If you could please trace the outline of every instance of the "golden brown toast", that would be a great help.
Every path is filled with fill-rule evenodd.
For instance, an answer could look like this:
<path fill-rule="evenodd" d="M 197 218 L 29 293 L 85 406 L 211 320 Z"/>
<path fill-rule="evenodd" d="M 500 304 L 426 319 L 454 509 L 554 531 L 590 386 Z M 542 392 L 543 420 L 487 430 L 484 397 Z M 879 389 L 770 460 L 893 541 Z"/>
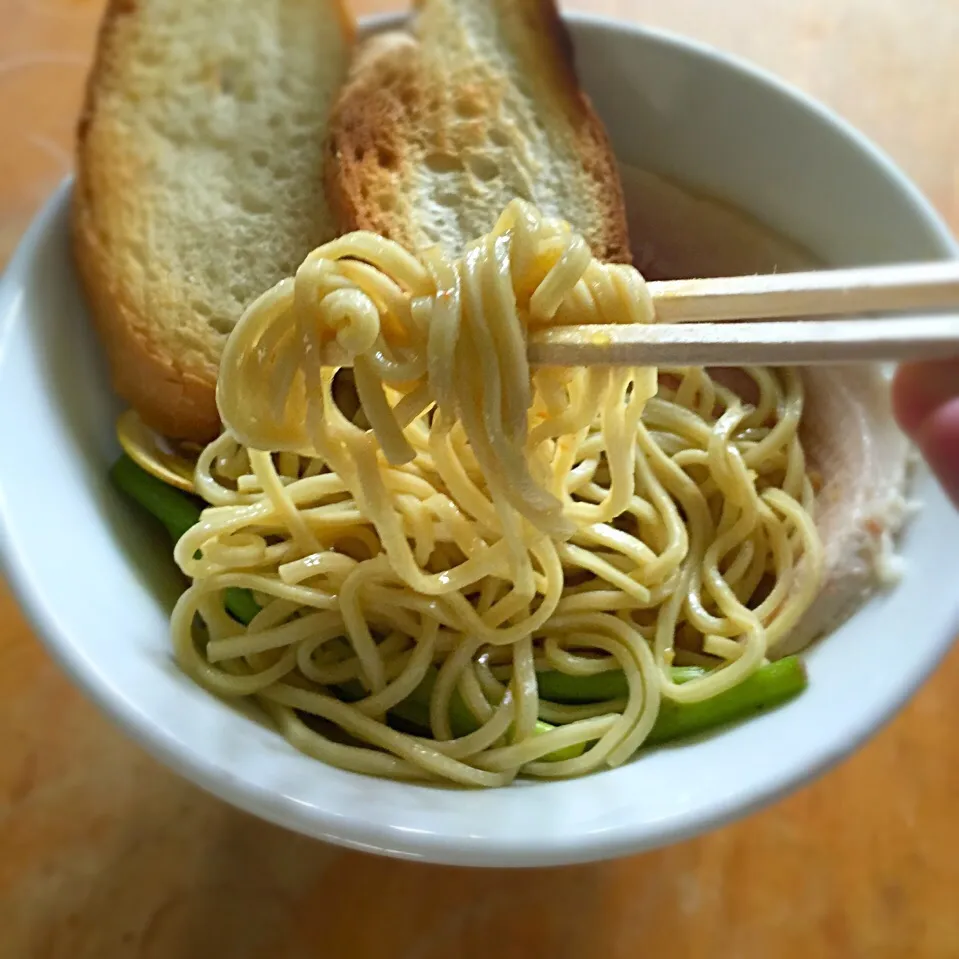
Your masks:
<path fill-rule="evenodd" d="M 390 33 L 373 38 L 360 51 L 332 114 L 327 194 L 342 231 L 365 228 L 394 239 L 413 251 L 438 243 L 453 256 L 462 254 L 465 244 L 489 231 L 508 202 L 520 196 L 550 215 L 563 217 L 585 236 L 598 258 L 621 263 L 631 260 L 619 173 L 605 131 L 578 83 L 569 38 L 552 0 L 419 0 L 412 23 L 412 34 Z"/>

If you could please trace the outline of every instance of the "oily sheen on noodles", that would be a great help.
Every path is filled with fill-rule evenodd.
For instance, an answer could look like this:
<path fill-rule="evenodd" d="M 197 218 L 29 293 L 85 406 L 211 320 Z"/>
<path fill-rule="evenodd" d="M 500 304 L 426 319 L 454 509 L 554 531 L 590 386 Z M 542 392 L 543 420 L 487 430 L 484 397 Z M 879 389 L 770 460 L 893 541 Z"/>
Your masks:
<path fill-rule="evenodd" d="M 798 434 L 804 391 L 796 373 L 758 369 L 743 370 L 747 391 L 698 369 L 529 369 L 525 346 L 529 332 L 553 324 L 652 322 L 654 318 L 644 281 L 632 267 L 600 264 L 570 228 L 516 201 L 458 263 L 433 250 L 416 259 L 394 243 L 369 234 L 351 234 L 313 251 L 296 273 L 253 303 L 229 339 L 221 365 L 218 399 L 226 430 L 199 458 L 194 485 L 210 507 L 176 546 L 176 560 L 193 582 L 173 611 L 173 637 L 179 662 L 201 685 L 226 697 L 256 697 L 294 746 L 332 765 L 383 776 L 437 778 L 474 786 L 503 786 L 519 775 L 570 777 L 626 761 L 647 739 L 664 700 L 688 704 L 710 698 L 745 680 L 770 656 L 816 595 L 821 575 L 821 547 L 811 515 L 814 496 Z M 544 668 L 574 677 L 621 669 L 626 695 L 600 703 L 563 704 L 540 697 L 537 675 Z M 261 609 L 246 626 L 227 613 L 227 590 L 249 588 Z M 412 702 L 422 708 L 421 732 L 389 719 Z M 671 667 L 685 663 L 711 667 L 691 682 L 675 682 Z"/>

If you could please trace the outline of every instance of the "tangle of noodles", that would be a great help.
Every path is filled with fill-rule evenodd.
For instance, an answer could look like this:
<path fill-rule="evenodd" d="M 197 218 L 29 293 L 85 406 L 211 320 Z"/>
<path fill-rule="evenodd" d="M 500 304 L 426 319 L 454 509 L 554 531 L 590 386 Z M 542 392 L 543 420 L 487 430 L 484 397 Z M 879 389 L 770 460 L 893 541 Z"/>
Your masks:
<path fill-rule="evenodd" d="M 749 368 L 750 404 L 723 380 L 700 369 L 529 369 L 525 351 L 528 333 L 553 323 L 643 323 L 655 319 L 643 279 L 632 267 L 599 264 L 580 236 L 517 200 L 458 263 L 432 249 L 418 260 L 390 241 L 363 232 L 345 236 L 313 251 L 296 273 L 253 303 L 228 340 L 221 367 L 217 398 L 226 429 L 199 457 L 194 485 L 210 506 L 176 546 L 176 561 L 193 581 L 176 606 L 171 625 L 178 662 L 203 686 L 224 697 L 256 697 L 294 746 L 334 766 L 383 776 L 443 779 L 474 786 L 500 786 L 517 776 L 566 777 L 624 762 L 644 743 L 664 699 L 687 703 L 710 698 L 743 681 L 764 662 L 814 599 L 821 579 L 821 546 L 812 518 L 813 494 L 797 432 L 803 405 L 802 382 L 794 372 Z M 618 668 L 628 683 L 625 699 L 566 706 L 539 698 L 537 673 L 544 668 L 579 677 Z M 229 587 L 249 588 L 262 609 L 246 626 L 224 607 Z M 400 730 L 391 712 L 414 702 L 422 711 L 422 732 Z M 670 666 L 681 663 L 713 666 L 700 679 L 675 683 Z M 456 730 L 457 709 L 471 722 Z"/>

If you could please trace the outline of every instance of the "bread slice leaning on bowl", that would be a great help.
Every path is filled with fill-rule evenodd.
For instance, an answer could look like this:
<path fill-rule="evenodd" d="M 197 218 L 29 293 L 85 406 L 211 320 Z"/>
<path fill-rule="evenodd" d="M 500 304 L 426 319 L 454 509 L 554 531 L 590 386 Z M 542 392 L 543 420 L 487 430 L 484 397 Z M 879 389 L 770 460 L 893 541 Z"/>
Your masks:
<path fill-rule="evenodd" d="M 115 389 L 151 427 L 170 438 L 206 441 L 219 432 L 215 387 L 222 344 L 238 318 L 253 299 L 295 269 L 309 251 L 337 233 L 322 186 L 329 109 L 348 71 L 354 27 L 340 0 L 111 0 L 103 21 L 78 133 L 77 174 L 73 208 L 73 241 L 76 263 L 109 361 Z"/>
<path fill-rule="evenodd" d="M 327 191 L 341 230 L 368 229 L 397 241 L 412 251 L 438 244 L 451 256 L 461 255 L 466 243 L 489 232 L 508 203 L 520 196 L 548 215 L 563 217 L 586 238 L 598 259 L 616 262 L 631 262 L 625 210 L 617 166 L 607 135 L 577 80 L 570 39 L 552 0 L 418 0 L 409 33 L 393 32 L 372 38 L 359 53 L 332 116 Z"/>

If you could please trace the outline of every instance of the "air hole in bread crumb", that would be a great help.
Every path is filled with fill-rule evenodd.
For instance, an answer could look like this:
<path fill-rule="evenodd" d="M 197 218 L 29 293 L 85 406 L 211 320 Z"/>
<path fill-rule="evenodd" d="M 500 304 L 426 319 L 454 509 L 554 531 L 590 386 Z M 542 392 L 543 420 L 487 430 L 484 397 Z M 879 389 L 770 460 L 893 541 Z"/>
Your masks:
<path fill-rule="evenodd" d="M 468 94 L 464 94 L 457 98 L 455 105 L 455 111 L 461 118 L 468 119 L 474 118 L 483 114 L 483 106 L 475 96 Z"/>
<path fill-rule="evenodd" d="M 269 154 L 267 150 L 263 149 L 257 149 L 252 151 L 251 155 L 251 159 L 254 165 L 261 168 L 266 166 L 269 161 Z"/>
<path fill-rule="evenodd" d="M 239 63 L 229 60 L 225 60 L 220 63 L 212 66 L 212 78 L 213 84 L 223 95 L 241 100 L 250 99 L 249 85 L 243 83 L 243 72 L 242 67 Z"/>
<path fill-rule="evenodd" d="M 461 205 L 460 197 L 451 192 L 442 191 L 435 195 L 435 202 L 441 206 L 455 209 Z"/>
<path fill-rule="evenodd" d="M 387 170 L 395 169 L 397 161 L 397 157 L 395 153 L 391 148 L 380 146 L 377 152 L 377 160 L 380 167 Z"/>
<path fill-rule="evenodd" d="M 510 139 L 506 131 L 500 128 L 494 127 L 489 132 L 488 137 L 492 144 L 501 147 L 505 147 L 509 145 Z"/>
<path fill-rule="evenodd" d="M 210 318 L 210 327 L 222 335 L 229 335 L 233 330 L 235 323 L 231 320 L 221 316 Z"/>
<path fill-rule="evenodd" d="M 234 300 L 244 308 L 248 305 L 247 303 L 249 294 L 246 288 L 239 284 L 235 284 L 230 287 L 230 293 Z"/>
<path fill-rule="evenodd" d="M 151 46 L 147 46 L 140 50 L 137 55 L 136 66 L 140 68 L 150 68 L 155 67 L 161 63 L 161 53 L 162 47 L 158 44 Z"/>
<path fill-rule="evenodd" d="M 464 167 L 461 159 L 448 153 L 437 152 L 427 155 L 424 162 L 428 169 L 435 173 L 452 173 L 461 171 Z"/>
<path fill-rule="evenodd" d="M 354 158 L 356 162 L 362 162 L 365 156 L 366 152 L 365 147 L 361 145 L 357 145 L 354 150 Z"/>
<path fill-rule="evenodd" d="M 396 206 L 396 198 L 393 194 L 385 193 L 377 194 L 376 203 L 382 212 L 391 212 L 395 210 Z"/>
<path fill-rule="evenodd" d="M 486 156 L 478 155 L 473 155 L 468 158 L 467 163 L 467 167 L 470 172 L 477 179 L 484 182 L 490 181 L 496 178 L 499 174 L 499 167 L 495 162 Z"/>
<path fill-rule="evenodd" d="M 256 215 L 266 214 L 272 210 L 272 206 L 261 197 L 251 194 L 247 194 L 241 197 L 241 205 L 245 213 Z"/>
<path fill-rule="evenodd" d="M 252 85 L 248 82 L 243 82 L 233 87 L 231 92 L 233 99 L 240 103 L 253 103 L 256 99 L 256 91 Z"/>

